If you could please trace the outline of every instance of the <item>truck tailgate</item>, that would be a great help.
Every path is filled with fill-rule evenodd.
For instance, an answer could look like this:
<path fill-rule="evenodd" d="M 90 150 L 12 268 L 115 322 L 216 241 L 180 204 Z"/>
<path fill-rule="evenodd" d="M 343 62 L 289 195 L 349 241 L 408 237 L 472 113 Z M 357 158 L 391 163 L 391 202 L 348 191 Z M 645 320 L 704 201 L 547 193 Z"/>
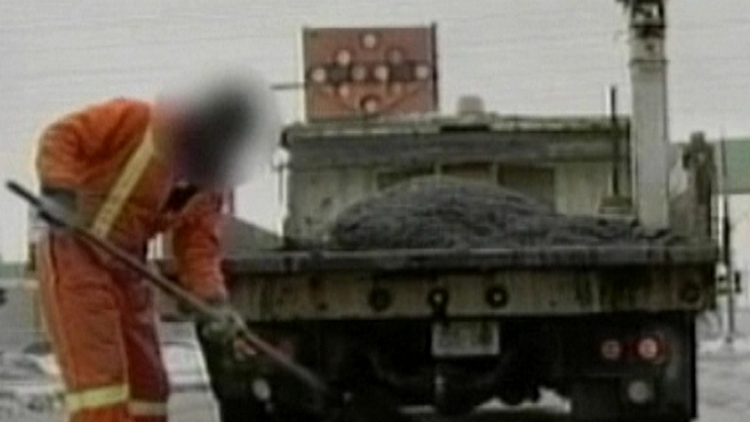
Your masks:
<path fill-rule="evenodd" d="M 612 246 L 602 247 L 528 248 L 516 250 L 423 250 L 347 252 L 343 251 L 288 251 L 228 258 L 225 264 L 234 303 L 252 321 L 271 321 L 307 319 L 364 319 L 433 318 L 438 316 L 430 298 L 437 293 L 447 297 L 442 317 L 464 318 L 636 311 L 698 310 L 708 306 L 713 295 L 713 274 L 717 250 L 712 246 Z"/>

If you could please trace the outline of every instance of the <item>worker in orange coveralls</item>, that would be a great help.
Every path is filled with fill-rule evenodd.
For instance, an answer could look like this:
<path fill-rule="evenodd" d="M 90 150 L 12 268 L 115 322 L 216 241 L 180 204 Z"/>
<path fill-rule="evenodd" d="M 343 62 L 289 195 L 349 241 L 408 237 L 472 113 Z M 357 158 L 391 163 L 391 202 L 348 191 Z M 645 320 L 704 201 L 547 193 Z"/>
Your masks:
<path fill-rule="evenodd" d="M 212 90 L 191 102 L 155 104 L 126 99 L 110 100 L 72 113 L 47 127 L 41 138 L 35 161 L 43 197 L 75 212 L 75 216 L 97 234 L 145 260 L 147 242 L 157 234 L 171 228 L 180 284 L 222 311 L 230 312 L 220 266 L 221 207 L 229 158 L 253 124 L 252 98 L 228 86 Z M 167 420 L 168 379 L 161 358 L 156 331 L 156 312 L 149 284 L 128 269 L 59 228 L 50 227 L 37 249 L 43 308 L 53 347 L 60 364 L 66 388 L 66 406 L 72 422 L 154 422 Z"/>

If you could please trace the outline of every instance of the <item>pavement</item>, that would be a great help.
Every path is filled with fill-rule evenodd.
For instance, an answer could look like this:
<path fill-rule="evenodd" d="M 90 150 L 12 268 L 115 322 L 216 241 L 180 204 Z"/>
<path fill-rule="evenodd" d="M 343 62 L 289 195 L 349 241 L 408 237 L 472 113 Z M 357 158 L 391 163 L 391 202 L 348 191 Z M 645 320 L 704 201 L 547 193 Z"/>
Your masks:
<path fill-rule="evenodd" d="M 216 403 L 210 395 L 200 392 L 183 392 L 175 395 L 170 401 L 169 408 L 170 422 L 219 422 L 217 413 Z M 2 413 L 4 408 L 0 407 L 0 421 L 5 422 L 64 422 L 65 418 L 61 411 L 54 412 L 28 411 L 13 414 Z"/>
<path fill-rule="evenodd" d="M 699 422 L 744 422 L 750 419 L 750 353 L 746 352 L 740 353 L 724 352 L 701 357 L 699 364 L 699 381 L 700 413 Z"/>
<path fill-rule="evenodd" d="M 750 335 L 750 309 L 739 309 L 736 314 L 736 325 L 737 331 L 732 337 L 728 336 L 725 329 L 727 326 L 726 313 L 722 310 L 703 319 L 713 322 L 698 326 L 699 342 L 698 382 L 700 403 L 698 421 L 703 422 L 745 422 L 750 420 Z M 731 337 L 731 342 L 726 340 Z"/>
<path fill-rule="evenodd" d="M 0 422 L 61 422 L 65 420 L 62 403 L 62 386 L 59 379 L 59 371 L 44 341 L 35 340 L 20 347 L 6 347 L 0 350 Z M 169 404 L 170 422 L 218 422 L 218 407 L 210 390 L 208 373 L 193 328 L 188 324 L 165 324 L 160 331 L 161 344 L 173 394 Z"/>

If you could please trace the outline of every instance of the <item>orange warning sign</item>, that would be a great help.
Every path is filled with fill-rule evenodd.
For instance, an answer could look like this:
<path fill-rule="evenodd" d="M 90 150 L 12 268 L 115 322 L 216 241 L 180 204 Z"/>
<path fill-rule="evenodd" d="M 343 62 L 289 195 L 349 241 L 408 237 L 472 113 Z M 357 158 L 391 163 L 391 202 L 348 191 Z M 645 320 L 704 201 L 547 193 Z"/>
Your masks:
<path fill-rule="evenodd" d="M 435 26 L 427 27 L 383 28 L 328 28 L 304 29 L 303 34 L 305 81 L 306 115 L 308 120 L 341 119 L 430 112 L 437 109 L 438 98 L 437 91 L 436 36 Z"/>

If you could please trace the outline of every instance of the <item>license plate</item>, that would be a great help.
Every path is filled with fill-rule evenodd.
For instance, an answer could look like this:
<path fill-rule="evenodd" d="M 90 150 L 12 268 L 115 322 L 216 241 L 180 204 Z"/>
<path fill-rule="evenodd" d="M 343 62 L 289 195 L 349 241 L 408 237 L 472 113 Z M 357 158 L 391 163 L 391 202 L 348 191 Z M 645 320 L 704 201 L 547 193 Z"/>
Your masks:
<path fill-rule="evenodd" d="M 498 355 L 500 351 L 499 330 L 499 324 L 494 321 L 454 321 L 446 324 L 439 323 L 433 324 L 432 339 L 432 354 L 436 357 L 467 357 L 493 355 Z"/>

